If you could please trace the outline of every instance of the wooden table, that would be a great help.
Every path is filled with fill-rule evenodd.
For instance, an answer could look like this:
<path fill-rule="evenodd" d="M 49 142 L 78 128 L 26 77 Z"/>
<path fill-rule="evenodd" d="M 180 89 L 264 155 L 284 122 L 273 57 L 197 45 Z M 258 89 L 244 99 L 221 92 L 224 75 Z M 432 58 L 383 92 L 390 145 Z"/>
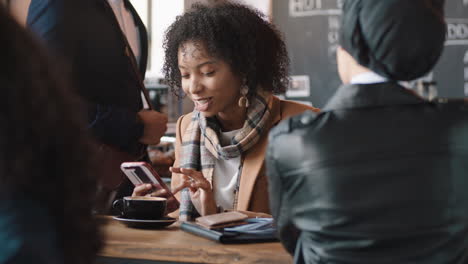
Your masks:
<path fill-rule="evenodd" d="M 225 245 L 200 237 L 185 232 L 180 230 L 177 223 L 160 230 L 146 230 L 129 228 L 110 217 L 103 217 L 108 220 L 103 229 L 105 237 L 105 246 L 98 256 L 111 258 L 134 259 L 157 261 L 183 262 L 194 263 L 292 263 L 292 258 L 285 250 L 279 242 L 273 243 L 265 243 Z"/>

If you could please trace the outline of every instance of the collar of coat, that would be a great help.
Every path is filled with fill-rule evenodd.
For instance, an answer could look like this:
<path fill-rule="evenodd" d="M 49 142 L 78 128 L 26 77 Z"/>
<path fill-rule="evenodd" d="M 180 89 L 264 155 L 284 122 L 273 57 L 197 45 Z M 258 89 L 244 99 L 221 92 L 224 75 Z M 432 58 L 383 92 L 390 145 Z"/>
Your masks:
<path fill-rule="evenodd" d="M 383 82 L 385 83 L 363 84 L 354 84 L 344 85 L 339 88 L 332 97 L 322 111 L 327 111 L 334 110 L 379 107 L 394 105 L 407 105 L 428 103 L 429 102 L 419 96 L 413 91 L 406 88 L 394 82 Z"/>

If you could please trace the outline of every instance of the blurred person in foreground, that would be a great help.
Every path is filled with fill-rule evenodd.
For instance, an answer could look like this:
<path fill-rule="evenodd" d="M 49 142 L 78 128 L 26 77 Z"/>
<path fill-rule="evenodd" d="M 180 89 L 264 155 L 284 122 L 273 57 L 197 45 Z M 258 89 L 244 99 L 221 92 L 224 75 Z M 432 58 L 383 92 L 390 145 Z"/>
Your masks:
<path fill-rule="evenodd" d="M 91 214 L 91 210 L 96 189 L 96 181 L 91 172 L 92 151 L 83 121 L 78 114 L 81 104 L 71 92 L 63 76 L 57 74 L 44 51 L 38 47 L 34 40 L 7 12 L 0 4 L 0 48 L 3 54 L 0 63 L 0 82 L 2 97 L 0 110 L 0 264 L 47 263 L 87 264 L 93 262 L 101 245 L 101 238 L 97 223 Z"/>
<path fill-rule="evenodd" d="M 165 61 L 164 68 L 165 76 L 169 84 L 176 92 L 180 89 L 194 102 L 195 108 L 192 112 L 179 118 L 176 131 L 177 137 L 175 149 L 176 159 L 172 171 L 172 186 L 175 191 L 187 186 L 180 195 L 181 205 L 179 215 L 182 220 L 189 219 L 196 215 L 207 215 L 228 210 L 236 210 L 269 213 L 268 196 L 268 186 L 265 173 L 264 158 L 269 130 L 284 118 L 309 110 L 318 111 L 318 109 L 290 101 L 281 100 L 272 94 L 284 93 L 288 85 L 289 59 L 284 42 L 279 31 L 257 11 L 243 5 L 227 3 L 223 3 L 210 6 L 194 5 L 191 10 L 181 16 L 169 27 L 165 39 Z M 148 191 L 150 187 L 142 186 L 134 189 L 134 195 L 141 195 Z"/>
<path fill-rule="evenodd" d="M 386 1 L 364 0 L 349 0 L 344 2 L 340 40 L 337 56 L 339 74 L 344 84 L 335 94 L 319 114 L 308 112 L 280 123 L 271 133 L 267 156 L 267 168 L 270 185 L 270 198 L 272 211 L 280 230 L 281 241 L 295 258 L 295 263 L 425 263 L 468 263 L 468 106 L 463 100 L 431 102 L 421 98 L 412 91 L 400 85 L 400 81 L 414 80 L 431 71 L 443 50 L 446 32 L 444 16 L 444 1 L 428 0 L 390 0 Z"/>

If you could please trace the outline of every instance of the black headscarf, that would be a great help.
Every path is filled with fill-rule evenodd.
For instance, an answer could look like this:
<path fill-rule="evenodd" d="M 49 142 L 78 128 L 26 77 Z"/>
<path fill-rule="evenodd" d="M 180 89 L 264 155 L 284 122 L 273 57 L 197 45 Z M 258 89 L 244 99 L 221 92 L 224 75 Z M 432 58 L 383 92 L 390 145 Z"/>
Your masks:
<path fill-rule="evenodd" d="M 340 37 L 340 45 L 353 56 L 359 64 L 370 69 L 375 72 L 392 80 L 412 80 L 420 77 L 429 72 L 434 66 L 443 50 L 446 33 L 446 26 L 444 18 L 444 0 L 346 0 L 343 7 L 342 26 Z"/>

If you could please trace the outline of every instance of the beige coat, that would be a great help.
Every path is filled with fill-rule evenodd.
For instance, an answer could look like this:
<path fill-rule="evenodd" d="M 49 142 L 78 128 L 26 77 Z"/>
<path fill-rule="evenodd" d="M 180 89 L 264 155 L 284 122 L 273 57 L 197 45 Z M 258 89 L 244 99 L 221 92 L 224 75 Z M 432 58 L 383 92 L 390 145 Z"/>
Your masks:
<path fill-rule="evenodd" d="M 236 210 L 270 213 L 269 204 L 267 176 L 266 178 L 264 159 L 268 140 L 268 131 L 282 120 L 294 115 L 298 114 L 306 110 L 318 111 L 319 109 L 291 101 L 281 100 L 273 95 L 273 102 L 272 106 L 271 117 L 264 131 L 256 145 L 247 151 L 245 155 L 241 176 L 239 190 L 238 202 Z M 176 158 L 174 163 L 174 167 L 178 167 L 179 161 L 179 155 L 181 150 L 182 136 L 191 120 L 192 112 L 180 117 L 177 123 L 175 151 Z M 180 174 L 172 174 L 172 187 L 179 185 L 180 179 Z M 180 193 L 175 196 L 180 200 Z"/>

